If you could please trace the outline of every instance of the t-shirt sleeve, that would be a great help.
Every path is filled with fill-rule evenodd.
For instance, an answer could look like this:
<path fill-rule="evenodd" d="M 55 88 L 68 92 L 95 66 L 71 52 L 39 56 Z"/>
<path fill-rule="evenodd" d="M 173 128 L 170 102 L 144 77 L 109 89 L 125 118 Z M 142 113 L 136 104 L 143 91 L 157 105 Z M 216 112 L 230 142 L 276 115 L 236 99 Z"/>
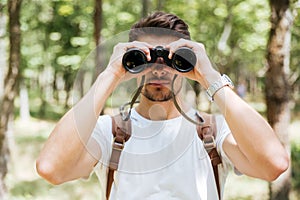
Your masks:
<path fill-rule="evenodd" d="M 113 138 L 112 133 L 112 121 L 110 116 L 106 115 L 101 115 L 103 116 L 99 116 L 95 127 L 91 136 L 97 142 L 100 147 L 101 151 L 101 157 L 99 161 L 100 162 L 105 165 L 107 166 L 108 165 L 112 146 L 111 146 Z"/>
<path fill-rule="evenodd" d="M 216 117 L 217 131 L 217 135 L 216 140 L 217 150 L 219 154 L 220 155 L 221 155 L 223 165 L 225 162 L 227 166 L 228 165 L 232 165 L 231 161 L 229 159 L 223 149 L 223 143 L 226 137 L 230 134 L 231 134 L 231 131 L 228 126 L 226 122 L 226 121 L 222 115 L 217 115 Z"/>
<path fill-rule="evenodd" d="M 235 168 L 233 164 L 228 157 L 223 149 L 223 143 L 226 138 L 229 134 L 232 134 L 230 129 L 226 121 L 222 115 L 218 115 L 216 116 L 217 132 L 216 142 L 217 144 L 217 150 L 222 159 L 223 167 L 228 168 L 230 168 L 234 170 L 235 174 L 240 175 L 242 174 Z"/>

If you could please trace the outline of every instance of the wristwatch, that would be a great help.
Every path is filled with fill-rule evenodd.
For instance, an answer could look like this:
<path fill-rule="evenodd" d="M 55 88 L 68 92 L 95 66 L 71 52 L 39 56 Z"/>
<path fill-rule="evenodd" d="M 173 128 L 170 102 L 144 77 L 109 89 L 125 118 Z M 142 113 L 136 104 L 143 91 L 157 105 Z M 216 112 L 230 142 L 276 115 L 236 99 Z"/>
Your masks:
<path fill-rule="evenodd" d="M 212 103 L 214 100 L 214 98 L 213 98 L 216 92 L 222 88 L 226 86 L 230 87 L 232 90 L 234 87 L 234 85 L 230 78 L 225 74 L 223 74 L 220 79 L 211 84 L 206 91 L 206 93 L 208 97 L 208 98 Z"/>

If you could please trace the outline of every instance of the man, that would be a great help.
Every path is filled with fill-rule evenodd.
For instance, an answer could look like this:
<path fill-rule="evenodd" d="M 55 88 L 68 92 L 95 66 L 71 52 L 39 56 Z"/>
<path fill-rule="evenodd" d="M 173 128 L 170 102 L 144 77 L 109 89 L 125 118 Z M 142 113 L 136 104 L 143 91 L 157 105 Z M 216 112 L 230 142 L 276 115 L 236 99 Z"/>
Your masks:
<path fill-rule="evenodd" d="M 190 40 L 190 36 L 187 24 L 174 15 L 161 12 L 157 12 L 139 21 L 133 26 L 129 34 L 130 42 L 117 44 L 114 49 L 107 67 L 99 76 L 87 94 L 68 112 L 64 115 L 52 132 L 37 160 L 37 170 L 40 175 L 53 184 L 59 184 L 72 180 L 89 176 L 93 169 L 98 174 L 102 188 L 102 195 L 104 199 L 108 165 L 114 139 L 112 133 L 112 118 L 106 115 L 98 117 L 107 99 L 120 83 L 135 77 L 141 85 L 140 103 L 131 112 L 130 118 L 132 129 L 130 138 L 126 143 L 122 154 L 120 158 L 118 171 L 114 176 L 114 181 L 110 195 L 110 199 L 204 199 L 218 199 L 218 193 L 209 159 L 201 141 L 198 137 L 195 125 L 181 115 L 183 114 L 190 119 L 194 116 L 195 110 L 187 108 L 181 97 L 181 87 L 183 77 L 199 82 L 208 92 L 209 96 L 219 108 L 223 115 L 216 116 L 216 127 L 217 131 L 216 142 L 217 148 L 222 160 L 222 166 L 220 172 L 220 179 L 222 192 L 228 168 L 231 164 L 240 173 L 270 181 L 274 180 L 288 168 L 289 160 L 287 153 L 266 121 L 234 92 L 230 86 L 228 77 L 221 74 L 213 68 L 206 54 L 204 45 Z M 186 46 L 196 54 L 197 62 L 191 71 L 183 73 L 166 65 L 166 60 L 160 57 L 139 73 L 128 73 L 122 63 L 122 57 L 129 50 L 135 48 L 143 51 L 146 56 L 147 61 L 151 61 L 151 50 L 160 45 L 169 51 L 168 57 L 172 58 L 176 50 Z M 179 105 L 183 110 L 178 109 Z"/>

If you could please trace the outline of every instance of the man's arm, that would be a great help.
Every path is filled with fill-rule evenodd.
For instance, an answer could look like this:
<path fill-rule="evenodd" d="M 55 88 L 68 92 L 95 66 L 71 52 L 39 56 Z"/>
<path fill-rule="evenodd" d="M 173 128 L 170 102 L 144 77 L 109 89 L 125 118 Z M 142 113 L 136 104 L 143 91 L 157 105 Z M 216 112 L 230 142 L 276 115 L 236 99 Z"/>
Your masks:
<path fill-rule="evenodd" d="M 259 114 L 245 102 L 233 91 L 228 87 L 224 87 L 215 94 L 214 98 L 216 103 L 221 110 L 232 132 L 225 140 L 223 144 L 223 148 L 228 157 L 239 171 L 247 175 L 270 181 L 274 180 L 289 167 L 289 159 L 287 153 L 282 144 L 281 144 L 273 130 L 263 117 Z"/>
<path fill-rule="evenodd" d="M 271 181 L 275 179 L 288 168 L 289 162 L 289 157 L 282 144 L 281 144 L 273 130 L 263 117 L 238 96 L 233 90 L 228 87 L 224 87 L 217 91 L 214 96 L 214 102 L 217 104 L 225 118 L 233 134 L 226 138 L 223 144 L 223 149 L 229 158 L 240 172 L 249 175 Z M 221 79 L 220 73 L 214 69 L 207 55 L 203 44 L 187 40 L 181 39 L 172 43 L 168 46 L 172 55 L 178 48 L 183 46 L 190 47 L 195 53 L 197 57 L 197 62 L 193 71 L 182 74 L 180 74 L 198 82 L 207 90 L 211 84 Z"/>
<path fill-rule="evenodd" d="M 69 111 L 68 111 L 58 123 L 50 135 L 36 162 L 36 167 L 39 174 L 48 181 L 54 184 L 58 184 L 75 179 L 88 176 L 101 156 L 101 149 L 94 140 L 90 139 L 90 136 L 94 128 L 99 115 L 104 105 L 106 100 L 113 90 L 119 81 L 118 77 L 108 71 L 105 71 L 101 74 L 100 74 L 92 87 L 86 95 Z"/>
<path fill-rule="evenodd" d="M 120 43 L 115 46 L 108 65 L 104 72 L 99 75 L 93 85 L 85 96 L 69 111 L 62 117 L 50 135 L 36 162 L 36 167 L 39 174 L 53 184 L 58 184 L 75 179 L 89 176 L 90 173 L 95 165 L 101 157 L 101 149 L 96 141 L 90 137 L 95 127 L 98 118 L 102 110 L 107 99 L 120 82 L 143 75 L 147 70 L 138 74 L 126 74 L 126 72 L 122 65 L 122 57 L 128 48 L 138 48 L 144 51 L 148 60 L 151 60 L 149 48 L 152 47 L 147 43 L 135 41 L 136 42 Z"/>

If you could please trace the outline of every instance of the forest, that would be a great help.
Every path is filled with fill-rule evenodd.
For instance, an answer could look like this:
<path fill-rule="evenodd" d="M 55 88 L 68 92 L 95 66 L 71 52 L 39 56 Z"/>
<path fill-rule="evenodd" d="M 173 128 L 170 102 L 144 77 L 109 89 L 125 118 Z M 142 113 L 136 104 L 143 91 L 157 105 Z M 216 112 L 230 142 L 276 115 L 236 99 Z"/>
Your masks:
<path fill-rule="evenodd" d="M 35 160 L 56 123 L 88 90 L 98 75 L 105 69 L 114 45 L 120 42 L 126 42 L 131 25 L 144 16 L 157 10 L 173 13 L 179 16 L 189 24 L 192 40 L 203 43 L 211 61 L 220 72 L 228 74 L 237 87 L 243 85 L 246 89 L 243 98 L 266 118 L 292 157 L 290 168 L 277 180 L 270 183 L 243 176 L 237 178 L 231 173 L 225 191 L 225 199 L 265 199 L 275 200 L 298 199 L 300 194 L 300 58 L 300 0 L 152 0 L 85 0 L 0 0 L 0 199 L 81 199 L 97 199 L 97 189 L 99 185 L 95 176 L 91 176 L 88 180 L 79 180 L 57 186 L 51 185 L 37 175 L 35 168 Z M 121 86 L 107 101 L 105 112 L 109 112 L 123 104 L 136 86 L 130 83 Z M 196 96 L 195 104 L 206 111 L 213 111 L 213 105 L 203 99 L 205 92 L 199 85 L 191 81 L 189 83 Z M 253 192 L 246 188 L 253 188 Z"/>

